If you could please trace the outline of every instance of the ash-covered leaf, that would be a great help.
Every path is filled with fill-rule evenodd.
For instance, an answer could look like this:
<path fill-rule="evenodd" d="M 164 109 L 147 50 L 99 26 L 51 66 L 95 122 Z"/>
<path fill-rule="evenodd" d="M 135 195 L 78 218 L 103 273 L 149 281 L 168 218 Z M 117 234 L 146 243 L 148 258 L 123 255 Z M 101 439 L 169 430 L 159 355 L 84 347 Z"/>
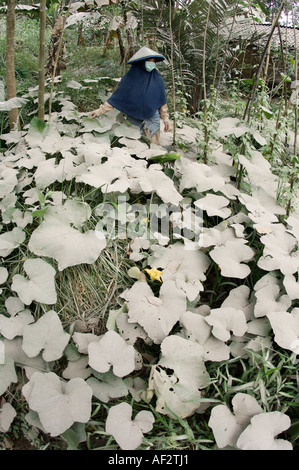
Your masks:
<path fill-rule="evenodd" d="M 23 98 L 18 97 L 14 97 L 6 101 L 1 101 L 0 104 L 0 111 L 9 111 L 15 108 L 20 108 L 25 104 L 29 101 L 28 100 Z"/>
<path fill-rule="evenodd" d="M 291 425 L 291 419 L 285 414 L 278 411 L 272 411 L 274 412 L 261 413 L 252 417 L 250 423 L 240 436 L 237 442 L 237 448 L 244 450 L 294 450 L 291 442 L 280 438 L 276 439 L 276 436 L 287 430 Z"/>
<path fill-rule="evenodd" d="M 9 314 L 9 317 L 0 314 L 0 333 L 6 338 L 10 340 L 18 336 L 22 336 L 24 328 L 27 324 L 34 322 L 34 318 L 29 310 L 24 308 L 24 304 L 22 303 L 20 299 L 13 297 L 9 297 L 5 302 L 5 306 Z"/>
<path fill-rule="evenodd" d="M 210 382 L 210 378 L 205 366 L 203 357 L 204 353 L 203 347 L 197 343 L 175 335 L 171 335 L 164 339 L 161 345 L 161 357 L 158 364 L 165 368 L 173 370 L 180 383 L 190 387 L 191 390 L 200 389 L 206 387 Z"/>
<path fill-rule="evenodd" d="M 180 316 L 180 325 L 183 327 L 181 333 L 183 337 L 203 346 L 203 355 L 205 361 L 221 361 L 229 359 L 230 355 L 230 349 L 224 342 L 216 338 L 211 335 L 211 327 L 205 320 L 205 316 L 198 313 L 187 311 Z"/>
<path fill-rule="evenodd" d="M 283 293 L 282 286 L 278 278 L 271 272 L 263 276 L 259 280 L 254 286 L 254 296 L 256 300 L 254 307 L 254 314 L 256 318 L 262 317 L 270 313 L 280 311 L 287 311 L 292 303 L 290 297 L 286 294 Z"/>
<path fill-rule="evenodd" d="M 9 430 L 10 426 L 17 414 L 16 411 L 10 403 L 5 403 L 0 410 L 0 432 L 6 433 Z"/>
<path fill-rule="evenodd" d="M 267 316 L 270 322 L 275 335 L 274 339 L 277 344 L 283 348 L 290 350 L 299 355 L 299 308 L 293 308 L 291 312 L 281 311 L 269 312 Z"/>
<path fill-rule="evenodd" d="M 183 291 L 177 288 L 173 280 L 169 280 L 164 282 L 161 287 L 159 297 L 155 297 L 149 285 L 145 282 L 137 281 L 129 290 L 125 291 L 122 295 L 128 303 L 128 319 L 129 323 L 135 323 L 139 324 L 153 341 L 157 344 L 161 343 L 166 336 L 167 336 L 186 308 L 186 297 Z"/>
<path fill-rule="evenodd" d="M 3 164 L 1 165 L 0 166 L 0 198 L 2 198 L 6 196 L 11 193 L 14 189 L 18 182 L 17 175 L 18 175 L 18 171 Z"/>
<path fill-rule="evenodd" d="M 258 266 L 266 271 L 280 270 L 284 275 L 293 274 L 299 270 L 299 252 L 297 248 L 298 241 L 292 234 L 287 231 L 286 227 L 282 224 L 276 224 L 274 231 L 261 237 L 261 241 L 264 246 L 263 254 L 258 261 Z"/>
<path fill-rule="evenodd" d="M 50 257 L 55 259 L 58 263 L 58 269 L 61 271 L 67 267 L 85 263 L 89 264 L 95 262 L 102 250 L 106 245 L 104 235 L 95 230 L 88 230 L 82 233 L 79 229 L 90 216 L 90 207 L 86 204 L 80 204 L 74 201 L 72 204 L 66 204 L 62 206 L 49 207 L 40 226 L 34 230 L 29 241 L 28 248 L 36 254 Z"/>
<path fill-rule="evenodd" d="M 0 235 L 0 256 L 6 257 L 8 256 L 25 241 L 25 233 L 20 227 L 16 227 L 9 231 L 4 233 Z"/>
<path fill-rule="evenodd" d="M 176 287 L 182 290 L 190 301 L 193 301 L 203 289 L 203 283 L 206 279 L 205 273 L 210 265 L 210 261 L 207 255 L 196 248 L 195 250 L 188 250 L 184 244 L 177 242 L 165 248 L 156 250 L 153 247 L 153 253 L 148 259 L 149 264 L 152 266 L 158 266 L 165 270 L 165 274 L 161 277 L 164 279 L 174 280 Z"/>
<path fill-rule="evenodd" d="M 250 422 L 251 417 L 263 412 L 263 410 L 254 397 L 248 394 L 242 393 L 237 393 L 232 400 L 233 413 L 226 404 L 220 405 L 213 407 L 208 424 L 212 429 L 217 444 L 220 449 L 229 446 L 236 447 L 238 438 L 242 432 Z"/>
<path fill-rule="evenodd" d="M 41 423 L 46 431 L 52 436 L 58 436 L 71 427 L 74 422 L 86 423 L 90 419 L 91 413 L 91 406 L 92 390 L 82 378 L 74 378 L 67 382 L 62 381 L 54 372 L 45 373 L 35 372 L 28 383 L 22 387 L 22 391 L 28 403 L 30 408 L 38 413 Z"/>
<path fill-rule="evenodd" d="M 210 314 L 205 317 L 205 321 L 212 326 L 212 332 L 215 337 L 225 342 L 229 340 L 231 336 L 231 332 L 236 336 L 242 336 L 246 333 L 247 329 L 246 317 L 243 311 L 230 307 L 223 307 L 211 309 Z"/>
<path fill-rule="evenodd" d="M 42 356 L 45 361 L 50 362 L 59 359 L 63 354 L 63 352 L 69 341 L 70 335 L 64 331 L 59 317 L 55 311 L 51 310 L 42 315 L 34 324 L 29 324 L 24 328 L 23 337 L 23 343 L 22 347 L 25 353 L 30 357 L 35 357 L 43 350 Z"/>
<path fill-rule="evenodd" d="M 57 271 L 48 263 L 42 259 L 36 258 L 38 259 L 27 259 L 24 263 L 24 270 L 28 277 L 28 279 L 19 274 L 14 274 L 11 289 L 16 292 L 25 305 L 30 305 L 34 301 L 46 304 L 55 304 L 57 300 L 57 294 L 54 279 Z"/>
<path fill-rule="evenodd" d="M 149 401 L 154 393 L 157 398 L 155 410 L 160 414 L 167 415 L 174 419 L 177 419 L 177 417 L 184 418 L 191 416 L 200 405 L 201 393 L 198 389 L 191 389 L 186 383 L 182 385 L 176 375 L 158 365 L 152 366 L 148 384 L 148 389 L 144 395 L 142 395 L 144 399 Z"/>
<path fill-rule="evenodd" d="M 223 196 L 210 193 L 195 202 L 194 204 L 201 209 L 206 211 L 209 216 L 217 216 L 221 217 L 225 219 L 231 215 L 231 210 L 227 207 L 229 203 L 229 200 Z"/>
<path fill-rule="evenodd" d="M 5 393 L 5 392 L 9 386 L 13 383 L 17 383 L 18 379 L 15 368 L 14 361 L 7 352 L 4 347 L 4 363 L 0 362 L 0 396 Z M 5 342 L 4 345 L 5 347 Z"/>
<path fill-rule="evenodd" d="M 121 336 L 111 329 L 102 336 L 98 342 L 92 342 L 88 345 L 89 365 L 98 372 L 103 373 L 108 372 L 111 366 L 115 375 L 119 377 L 123 377 L 135 370 L 135 350 L 133 346 L 127 344 Z"/>
<path fill-rule="evenodd" d="M 155 420 L 153 414 L 148 411 L 140 411 L 136 416 L 134 420 L 131 419 L 132 415 L 132 407 L 127 403 L 122 403 L 117 405 L 116 405 L 109 409 L 108 416 L 106 422 L 106 432 L 112 435 L 122 450 L 133 450 L 139 447 L 143 440 L 143 434 L 151 431 Z"/>
<path fill-rule="evenodd" d="M 101 402 L 108 403 L 110 399 L 119 398 L 128 395 L 128 388 L 122 378 L 118 377 L 113 374 L 112 370 L 107 371 L 109 372 L 103 373 L 96 373 L 96 377 L 92 377 L 87 380 L 87 384 L 91 387 L 94 396 L 100 400 Z"/>
<path fill-rule="evenodd" d="M 6 281 L 8 277 L 8 273 L 9 274 L 6 268 L 4 267 L 0 267 L 0 285 L 4 284 Z M 0 289 L 0 294 L 2 290 L 3 289 Z"/>

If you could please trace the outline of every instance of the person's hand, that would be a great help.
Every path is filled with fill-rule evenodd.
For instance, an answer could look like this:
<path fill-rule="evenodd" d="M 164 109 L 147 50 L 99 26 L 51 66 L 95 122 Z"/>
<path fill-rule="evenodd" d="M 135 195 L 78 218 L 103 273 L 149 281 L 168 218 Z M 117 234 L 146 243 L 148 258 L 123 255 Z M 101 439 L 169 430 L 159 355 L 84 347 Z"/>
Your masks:
<path fill-rule="evenodd" d="M 169 126 L 169 121 L 165 121 L 164 124 L 164 132 L 168 132 L 170 125 Z"/>
<path fill-rule="evenodd" d="M 93 119 L 96 117 L 98 116 L 96 115 L 98 115 L 96 111 L 92 111 L 89 116 L 92 120 Z"/>

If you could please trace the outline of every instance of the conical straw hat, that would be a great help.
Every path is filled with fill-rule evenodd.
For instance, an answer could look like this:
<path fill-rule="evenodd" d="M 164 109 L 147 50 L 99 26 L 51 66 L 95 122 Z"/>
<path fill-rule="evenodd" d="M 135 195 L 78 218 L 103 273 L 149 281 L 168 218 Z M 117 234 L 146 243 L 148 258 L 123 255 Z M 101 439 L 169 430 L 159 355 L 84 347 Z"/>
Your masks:
<path fill-rule="evenodd" d="M 157 62 L 158 61 L 162 61 L 166 58 L 161 54 L 145 46 L 144 46 L 136 52 L 127 63 L 128 64 L 142 60 L 143 60 L 151 58 L 155 58 Z"/>

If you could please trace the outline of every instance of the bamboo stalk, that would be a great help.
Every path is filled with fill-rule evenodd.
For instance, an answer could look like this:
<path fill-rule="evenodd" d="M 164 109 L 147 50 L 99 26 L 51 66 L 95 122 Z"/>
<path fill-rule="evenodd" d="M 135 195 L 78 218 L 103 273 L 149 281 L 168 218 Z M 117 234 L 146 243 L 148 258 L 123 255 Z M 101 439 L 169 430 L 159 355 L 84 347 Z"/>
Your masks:
<path fill-rule="evenodd" d="M 180 72 L 181 86 L 182 96 L 184 96 L 184 80 L 182 67 L 182 63 L 181 44 L 181 32 L 182 20 L 182 16 L 180 16 L 179 28 L 178 41 L 179 59 L 179 68 Z"/>
<path fill-rule="evenodd" d="M 217 74 L 217 67 L 219 52 L 219 24 L 217 20 L 217 43 L 216 50 L 215 63 L 213 79 L 212 84 L 213 89 L 215 86 Z"/>
<path fill-rule="evenodd" d="M 247 120 L 249 123 L 250 119 L 251 111 L 256 95 L 259 81 L 262 71 L 262 69 L 268 49 L 270 43 L 272 39 L 276 26 L 281 15 L 284 7 L 285 7 L 285 1 L 283 1 L 280 6 L 280 7 L 271 27 L 270 33 L 259 64 L 256 75 L 255 80 L 255 82 L 250 100 L 248 100 L 243 117 L 244 121 L 246 117 L 247 114 Z"/>
<path fill-rule="evenodd" d="M 288 110 L 288 104 L 287 91 L 286 82 L 284 79 L 283 86 L 283 93 L 280 101 L 278 113 L 276 121 L 275 131 L 276 131 L 273 137 L 273 141 L 271 142 L 270 151 L 270 156 L 272 157 L 276 140 L 278 136 L 278 132 L 281 126 L 281 118 L 283 103 L 284 101 L 285 109 L 283 115 L 284 119 L 286 117 Z M 286 27 L 285 38 L 286 50 L 284 54 L 284 51 L 282 39 L 281 32 L 279 24 L 278 25 L 278 30 L 280 45 L 281 54 L 284 68 L 284 74 L 286 77 L 286 58 L 288 50 L 288 30 Z"/>
<path fill-rule="evenodd" d="M 38 84 L 39 82 L 38 89 L 38 118 L 44 122 L 44 102 L 45 80 L 45 40 L 46 18 L 46 0 L 40 0 L 40 34 L 39 38 L 40 42 L 39 57 Z"/>
<path fill-rule="evenodd" d="M 237 101 L 239 100 L 240 92 L 241 82 L 241 78 L 243 71 L 245 63 L 246 53 L 246 48 L 244 48 L 242 59 L 241 67 L 240 72 L 238 79 L 237 92 Z M 235 117 L 237 117 L 237 108 L 236 106 L 235 113 Z"/>
<path fill-rule="evenodd" d="M 269 42 L 266 54 L 266 61 L 264 73 L 263 79 L 264 81 L 264 85 L 263 89 L 265 86 L 266 80 L 267 78 L 269 65 L 270 59 L 270 55 L 272 43 L 272 37 L 271 40 Z M 273 19 L 272 26 L 273 26 L 274 21 Z"/>
<path fill-rule="evenodd" d="M 280 104 L 279 105 L 277 117 L 276 122 L 275 131 L 276 131 L 274 135 L 273 134 L 273 139 L 270 146 L 270 155 L 272 158 L 273 154 L 274 148 L 278 135 L 278 131 L 281 125 L 281 117 L 282 109 L 284 98 L 285 97 L 281 96 Z"/>
<path fill-rule="evenodd" d="M 170 0 L 169 7 L 169 22 L 170 34 L 171 54 L 171 62 L 172 82 L 172 89 L 173 109 L 173 137 L 172 146 L 175 151 L 176 148 L 176 115 L 175 117 L 176 110 L 176 106 L 175 85 L 174 67 L 173 58 L 173 42 L 172 21 L 172 9 L 171 2 Z"/>
<path fill-rule="evenodd" d="M 286 59 L 288 47 L 288 32 L 286 27 L 285 35 L 286 53 L 285 55 L 283 45 L 280 27 L 278 24 L 278 30 L 280 45 L 281 54 L 283 63 L 283 70 L 285 77 L 286 75 Z M 285 79 L 283 84 L 284 92 L 284 96 L 285 104 L 287 104 L 287 88 Z"/>
<path fill-rule="evenodd" d="M 204 105 L 204 139 L 206 146 L 205 144 L 204 151 L 204 162 L 206 165 L 207 161 L 207 149 L 206 147 L 208 143 L 209 135 L 208 137 L 207 120 L 207 100 L 206 79 L 205 77 L 206 73 L 206 50 L 207 32 L 210 13 L 211 6 L 211 2 L 209 2 L 208 10 L 207 15 L 204 33 L 203 44 L 203 60 L 202 67 L 203 83 Z"/>
<path fill-rule="evenodd" d="M 295 100 L 295 121 L 294 144 L 293 167 L 293 172 L 291 176 L 290 185 L 290 191 L 291 196 L 294 188 L 295 182 L 298 177 L 295 173 L 295 167 L 297 163 L 297 149 L 298 127 L 298 94 Z M 297 71 L 298 63 L 298 56 L 297 58 L 298 51 L 296 35 L 294 8 L 292 4 L 292 16 L 294 31 L 295 54 L 295 83 L 297 83 L 298 75 L 298 69 Z M 291 198 L 290 198 L 287 205 L 286 211 L 287 217 L 291 210 Z"/>

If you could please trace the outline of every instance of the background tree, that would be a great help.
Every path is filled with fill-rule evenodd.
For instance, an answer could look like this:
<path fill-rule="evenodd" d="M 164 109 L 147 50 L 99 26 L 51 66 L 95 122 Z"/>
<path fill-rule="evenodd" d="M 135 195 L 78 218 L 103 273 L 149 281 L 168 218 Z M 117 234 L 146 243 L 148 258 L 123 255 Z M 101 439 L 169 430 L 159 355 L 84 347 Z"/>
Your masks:
<path fill-rule="evenodd" d="M 46 68 L 46 76 L 51 77 L 55 71 L 55 76 L 60 75 L 61 70 L 66 69 L 66 58 L 65 60 L 66 51 L 63 36 L 66 21 L 64 16 L 60 15 L 56 20 L 53 28 L 50 42 L 48 50 L 48 54 Z"/>
<path fill-rule="evenodd" d="M 292 25 L 293 23 L 298 26 L 299 24 L 299 2 L 292 0 L 287 0 L 285 3 L 284 15 L 282 17 L 282 21 L 287 25 Z M 282 0 L 265 0 L 264 5 L 265 3 L 266 10 L 268 11 L 266 19 L 267 21 L 271 22 L 277 13 L 282 3 Z"/>
<path fill-rule="evenodd" d="M 171 50 L 171 45 L 173 41 L 173 58 L 176 77 L 176 82 L 183 91 L 185 100 L 187 100 L 189 109 L 194 113 L 198 111 L 204 96 L 203 62 L 205 61 L 205 86 L 208 91 L 215 81 L 215 77 L 219 76 L 223 63 L 231 52 L 229 48 L 225 48 L 226 40 L 222 33 L 225 20 L 233 15 L 239 2 L 235 0 L 220 0 L 216 2 L 183 0 L 172 1 L 172 33 L 170 34 L 169 16 L 170 0 L 143 0 L 143 7 L 144 31 L 146 39 L 154 46 L 158 46 L 170 62 Z M 203 57 L 203 46 L 205 42 L 205 57 Z"/>

